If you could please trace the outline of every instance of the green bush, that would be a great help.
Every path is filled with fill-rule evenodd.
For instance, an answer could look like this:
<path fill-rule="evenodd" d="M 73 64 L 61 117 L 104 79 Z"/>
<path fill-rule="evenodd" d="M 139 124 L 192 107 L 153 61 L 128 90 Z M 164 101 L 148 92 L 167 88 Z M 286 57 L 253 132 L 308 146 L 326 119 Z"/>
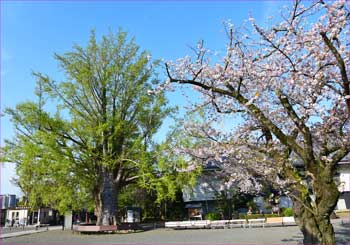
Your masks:
<path fill-rule="evenodd" d="M 219 213 L 215 213 L 214 212 L 210 213 L 207 213 L 206 215 L 206 219 L 209 220 L 219 220 L 221 219 L 221 215 Z"/>
<path fill-rule="evenodd" d="M 274 214 L 266 214 L 263 216 L 267 218 L 268 217 L 282 217 L 282 215 Z"/>
<path fill-rule="evenodd" d="M 281 217 L 281 215 L 275 214 L 249 214 L 251 215 L 245 214 L 239 214 L 239 219 L 256 219 L 261 218 L 276 217 Z"/>
<path fill-rule="evenodd" d="M 248 207 L 246 208 L 252 208 L 250 209 L 254 212 L 258 210 L 257 207 L 256 202 L 255 204 L 254 200 L 249 200 L 251 201 L 247 202 L 246 206 Z"/>
<path fill-rule="evenodd" d="M 271 205 L 266 205 L 265 208 L 266 211 L 271 211 L 272 209 Z"/>
<path fill-rule="evenodd" d="M 254 219 L 261 218 L 265 218 L 264 214 L 249 214 L 251 215 L 245 214 L 240 214 L 239 217 L 241 219 Z"/>
<path fill-rule="evenodd" d="M 143 219 L 142 217 L 142 222 L 145 223 L 153 223 L 161 221 L 161 219 L 156 217 L 144 217 Z"/>
<path fill-rule="evenodd" d="M 293 216 L 293 212 L 292 208 L 285 208 L 283 211 L 283 216 Z"/>

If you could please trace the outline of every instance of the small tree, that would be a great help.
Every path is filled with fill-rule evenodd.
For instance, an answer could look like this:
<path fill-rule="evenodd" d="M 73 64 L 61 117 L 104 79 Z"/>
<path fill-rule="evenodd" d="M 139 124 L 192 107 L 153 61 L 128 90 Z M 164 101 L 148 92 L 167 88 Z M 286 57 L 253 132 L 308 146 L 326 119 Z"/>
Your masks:
<path fill-rule="evenodd" d="M 66 82 L 58 82 L 40 73 L 34 73 L 38 80 L 38 103 L 29 102 L 20 104 L 14 109 L 6 109 L 6 113 L 10 116 L 15 128 L 15 138 L 11 141 L 6 141 L 4 149 L 4 160 L 17 163 L 18 182 L 24 192 L 29 194 L 31 204 L 51 204 L 62 212 L 67 209 L 77 209 L 93 203 L 97 217 L 97 225 L 108 225 L 116 223 L 118 195 L 121 188 L 137 181 L 147 182 L 154 172 L 154 158 L 152 137 L 160 126 L 163 119 L 170 111 L 166 106 L 166 100 L 163 94 L 148 96 L 146 92 L 159 82 L 153 78 L 155 63 L 151 63 L 148 52 L 140 52 L 133 39 L 130 40 L 125 32 L 121 32 L 102 37 L 102 41 L 98 44 L 93 31 L 87 47 L 75 46 L 72 51 L 55 57 L 66 76 Z M 55 113 L 47 110 L 56 104 L 57 108 Z M 50 103 L 45 107 L 46 99 L 51 99 Z"/>
<path fill-rule="evenodd" d="M 283 22 L 266 28 L 259 27 L 253 18 L 249 18 L 252 28 L 234 29 L 230 23 L 227 24 L 228 43 L 226 53 L 219 63 L 209 59 L 210 54 L 200 41 L 193 60 L 189 55 L 175 63 L 170 62 L 166 64 L 169 80 L 165 87 L 175 83 L 192 85 L 194 89 L 203 95 L 203 102 L 199 105 L 206 108 L 206 116 L 219 122 L 222 114 L 239 113 L 244 120 L 240 127 L 230 133 L 226 132 L 219 132 L 217 124 L 199 133 L 212 143 L 193 150 L 202 157 L 209 157 L 223 160 L 222 155 L 226 155 L 225 163 L 228 171 L 240 175 L 244 168 L 258 172 L 281 189 L 290 190 L 289 195 L 293 198 L 295 218 L 303 234 L 305 244 L 335 244 L 334 231 L 330 221 L 330 215 L 336 206 L 339 194 L 337 186 L 334 180 L 337 164 L 350 150 L 350 94 L 349 69 L 350 65 L 349 38 L 349 11 L 345 1 L 333 2 L 329 4 L 319 1 L 304 6 L 297 0 L 287 14 L 282 15 Z M 231 161 L 233 156 L 238 161 Z"/>

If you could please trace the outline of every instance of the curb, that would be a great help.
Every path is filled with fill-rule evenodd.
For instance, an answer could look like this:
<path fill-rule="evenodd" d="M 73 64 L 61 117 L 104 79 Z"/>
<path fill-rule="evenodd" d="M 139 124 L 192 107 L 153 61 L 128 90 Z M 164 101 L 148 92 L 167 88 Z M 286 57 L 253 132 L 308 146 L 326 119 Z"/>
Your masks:
<path fill-rule="evenodd" d="M 0 239 L 4 239 L 14 237 L 28 235 L 32 234 L 39 233 L 47 231 L 56 230 L 61 230 L 62 228 L 62 226 L 54 226 L 52 227 L 48 227 L 48 229 L 44 228 L 45 229 L 34 230 L 22 231 L 10 233 L 4 234 L 0 234 Z"/>

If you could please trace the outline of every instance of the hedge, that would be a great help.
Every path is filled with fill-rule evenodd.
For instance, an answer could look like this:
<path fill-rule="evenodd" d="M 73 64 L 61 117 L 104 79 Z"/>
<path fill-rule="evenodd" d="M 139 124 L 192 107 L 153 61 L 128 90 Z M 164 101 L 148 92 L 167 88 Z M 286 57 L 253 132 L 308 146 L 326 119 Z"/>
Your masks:
<path fill-rule="evenodd" d="M 261 218 L 276 217 L 282 217 L 282 215 L 274 214 L 249 214 L 251 215 L 245 214 L 239 214 L 239 219 L 254 219 Z"/>
<path fill-rule="evenodd" d="M 219 220 L 221 219 L 221 215 L 218 213 L 210 212 L 212 213 L 207 213 L 205 217 L 207 220 Z"/>

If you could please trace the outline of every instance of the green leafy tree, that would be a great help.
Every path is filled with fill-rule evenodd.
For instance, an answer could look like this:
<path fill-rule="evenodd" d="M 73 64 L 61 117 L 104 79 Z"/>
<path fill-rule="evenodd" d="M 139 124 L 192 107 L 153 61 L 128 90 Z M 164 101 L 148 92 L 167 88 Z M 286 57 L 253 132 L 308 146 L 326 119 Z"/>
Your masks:
<path fill-rule="evenodd" d="M 105 36 L 98 43 L 93 31 L 86 47 L 75 45 L 73 50 L 62 55 L 54 55 L 65 75 L 65 82 L 58 82 L 41 73 L 34 73 L 38 81 L 38 103 L 29 102 L 18 104 L 15 109 L 6 109 L 6 113 L 11 117 L 15 130 L 15 136 L 11 141 L 7 140 L 3 149 L 5 161 L 17 163 L 18 184 L 28 194 L 31 204 L 51 204 L 62 212 L 68 209 L 77 209 L 83 207 L 94 207 L 98 225 L 108 225 L 116 223 L 118 195 L 120 189 L 132 183 L 145 182 L 151 179 L 154 172 L 155 162 L 154 145 L 152 138 L 161 125 L 162 121 L 171 111 L 166 105 L 166 100 L 163 93 L 148 95 L 147 91 L 159 82 L 153 78 L 155 63 L 150 61 L 149 55 L 146 51 L 141 52 L 138 46 L 123 31 Z M 57 106 L 56 112 L 52 113 L 52 106 Z"/>

